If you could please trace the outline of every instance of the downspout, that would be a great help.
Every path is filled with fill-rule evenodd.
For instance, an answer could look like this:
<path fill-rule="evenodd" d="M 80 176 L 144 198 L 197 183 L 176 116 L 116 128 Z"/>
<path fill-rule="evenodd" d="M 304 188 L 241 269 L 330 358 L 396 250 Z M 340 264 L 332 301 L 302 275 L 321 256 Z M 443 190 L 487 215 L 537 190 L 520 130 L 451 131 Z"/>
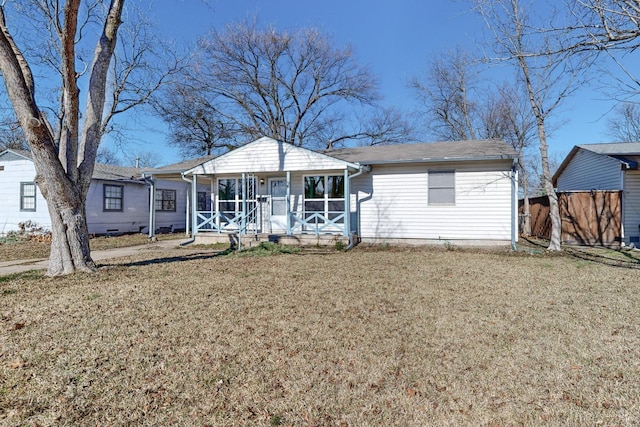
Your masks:
<path fill-rule="evenodd" d="M 361 175 L 366 172 L 366 173 L 370 172 L 371 168 L 370 166 L 360 165 L 359 171 L 347 177 L 349 181 L 354 178 Z M 346 251 L 352 249 L 355 245 L 355 239 L 354 234 L 349 229 L 349 243 L 345 250 Z M 351 194 L 346 194 L 346 197 L 351 197 Z M 348 183 L 349 189 L 353 187 Z M 358 223 L 358 230 L 360 230 L 360 227 Z M 350 216 L 350 211 L 349 214 Z"/>
<path fill-rule="evenodd" d="M 517 183 L 518 175 L 516 163 L 515 159 L 511 169 L 511 182 L 512 198 L 511 221 L 511 247 L 513 251 L 517 250 L 516 244 L 518 224 L 517 220 L 518 206 Z"/>
<path fill-rule="evenodd" d="M 180 243 L 180 246 L 185 246 L 194 242 L 195 240 L 195 230 L 197 221 L 195 217 L 192 215 L 191 234 L 191 238 L 186 241 Z M 181 178 L 185 181 L 192 185 L 192 181 L 185 177 L 184 172 L 181 173 Z M 192 209 L 191 209 L 193 213 L 195 211 L 194 206 L 193 199 L 191 205 Z M 188 192 L 191 193 L 191 197 L 193 197 L 193 191 Z M 188 217 L 187 220 L 188 222 Z"/>
<path fill-rule="evenodd" d="M 152 241 L 155 237 L 155 180 L 152 179 L 153 175 L 148 176 L 144 173 L 142 174 L 143 180 L 150 186 L 149 205 L 150 203 L 149 210 L 148 238 Z"/>

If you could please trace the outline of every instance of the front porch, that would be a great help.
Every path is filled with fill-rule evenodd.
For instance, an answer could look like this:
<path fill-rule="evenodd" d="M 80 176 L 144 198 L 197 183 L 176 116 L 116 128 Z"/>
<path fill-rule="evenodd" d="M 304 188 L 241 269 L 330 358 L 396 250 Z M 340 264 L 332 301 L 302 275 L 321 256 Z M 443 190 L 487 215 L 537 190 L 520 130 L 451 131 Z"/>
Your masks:
<path fill-rule="evenodd" d="M 258 242 L 270 239 L 293 244 L 334 244 L 339 237 L 346 242 L 354 230 L 351 222 L 350 177 L 361 170 L 361 166 L 267 138 L 263 138 L 196 167 L 183 174 L 190 176 L 192 183 L 192 229 L 195 242 L 230 242 L 235 238 L 247 242 Z M 203 195 L 195 190 L 204 183 L 209 183 L 210 191 Z"/>

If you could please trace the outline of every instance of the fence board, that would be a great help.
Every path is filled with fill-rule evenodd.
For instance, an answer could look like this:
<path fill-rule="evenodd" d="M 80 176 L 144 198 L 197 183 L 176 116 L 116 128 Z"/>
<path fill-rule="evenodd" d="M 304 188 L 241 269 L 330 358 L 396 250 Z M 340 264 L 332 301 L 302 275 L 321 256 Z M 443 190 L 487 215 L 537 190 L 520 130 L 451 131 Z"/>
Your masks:
<path fill-rule="evenodd" d="M 586 191 L 584 192 L 570 192 L 558 193 L 558 200 L 562 224 L 562 232 L 561 243 L 594 246 L 616 247 L 620 245 L 622 238 L 622 207 L 620 191 Z M 551 231 L 551 222 L 549 216 L 549 202 L 546 196 L 530 199 L 531 223 L 531 229 L 532 235 L 546 239 L 550 239 Z M 520 213 L 523 214 L 522 202 L 520 204 Z"/>

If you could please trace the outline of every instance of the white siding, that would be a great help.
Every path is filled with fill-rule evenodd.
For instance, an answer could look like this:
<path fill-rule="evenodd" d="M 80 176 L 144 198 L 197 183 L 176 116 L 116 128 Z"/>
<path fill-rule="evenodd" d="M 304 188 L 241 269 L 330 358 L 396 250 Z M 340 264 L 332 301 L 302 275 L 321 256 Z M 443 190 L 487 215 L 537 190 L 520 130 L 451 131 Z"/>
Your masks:
<path fill-rule="evenodd" d="M 601 190 L 622 190 L 622 184 L 621 165 L 620 161 L 604 155 L 597 154 L 580 148 L 557 180 L 557 191 L 587 191 L 592 189 Z"/>
<path fill-rule="evenodd" d="M 625 243 L 634 242 L 637 246 L 640 241 L 640 171 L 625 171 L 623 198 L 623 240 Z"/>
<path fill-rule="evenodd" d="M 251 172 L 255 173 L 281 171 L 305 171 L 309 170 L 346 169 L 349 163 L 309 150 L 297 147 L 290 144 L 279 142 L 269 138 L 260 139 L 203 164 L 189 171 L 198 174 L 215 174 L 219 175 L 230 174 L 238 174 L 244 172 Z"/>
<path fill-rule="evenodd" d="M 20 182 L 34 182 L 36 173 L 34 164 L 31 160 L 9 153 L 5 153 L 0 159 L 0 166 L 4 166 L 4 170 L 0 170 L 0 234 L 19 230 L 19 224 L 28 221 L 34 222 L 40 226 L 46 228 L 50 228 L 51 224 L 47 206 L 45 200 L 40 192 L 39 188 L 36 189 L 36 211 L 20 211 Z"/>
<path fill-rule="evenodd" d="M 359 207 L 359 233 L 362 238 L 383 241 L 387 239 L 490 240 L 510 241 L 511 237 L 512 193 L 509 167 L 503 163 L 472 169 L 464 164 L 396 166 L 374 167 L 371 172 L 354 179 L 352 191 L 356 193 L 357 203 Z M 428 205 L 428 169 L 440 170 L 445 169 L 455 169 L 456 205 L 443 206 Z"/>

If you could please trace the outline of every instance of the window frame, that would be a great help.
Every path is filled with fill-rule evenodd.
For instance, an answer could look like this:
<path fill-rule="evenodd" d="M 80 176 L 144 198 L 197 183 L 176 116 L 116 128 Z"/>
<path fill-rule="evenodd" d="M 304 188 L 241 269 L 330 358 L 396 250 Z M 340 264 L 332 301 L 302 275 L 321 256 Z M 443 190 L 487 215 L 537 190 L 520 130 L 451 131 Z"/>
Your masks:
<path fill-rule="evenodd" d="M 429 206 L 456 206 L 456 173 L 455 169 L 436 169 L 434 170 L 429 170 L 427 174 L 427 202 Z M 435 195 L 436 192 L 441 192 L 449 190 L 451 193 L 449 198 L 453 201 L 447 201 L 433 200 L 438 198 Z M 445 183 L 437 182 L 435 178 L 436 175 L 444 176 L 445 174 L 451 177 L 452 183 Z"/>
<path fill-rule="evenodd" d="M 231 213 L 235 216 L 242 212 L 242 186 L 243 178 L 240 176 L 222 176 L 217 179 L 216 187 L 215 212 L 224 213 Z M 248 192 L 246 201 L 248 204 L 248 212 L 256 201 L 257 194 L 257 180 L 255 176 L 245 178 L 249 181 L 251 178 L 254 182 L 252 183 L 247 182 L 247 190 Z M 220 189 L 220 183 L 223 181 L 233 181 L 233 198 L 227 199 L 221 198 Z M 229 207 L 233 207 L 233 209 L 221 209 L 222 203 L 227 203 Z"/>
<path fill-rule="evenodd" d="M 303 207 L 304 215 L 307 216 L 308 214 L 319 213 L 329 220 L 331 220 L 343 213 L 346 202 L 344 175 L 328 174 L 319 175 L 317 174 L 309 174 L 307 175 L 303 175 Z M 314 178 L 314 182 L 322 182 L 323 190 L 322 198 L 316 197 L 308 197 L 307 178 Z M 331 197 L 334 188 L 333 184 L 336 179 L 342 181 L 342 197 Z M 307 202 L 322 202 L 323 206 L 323 210 L 307 210 Z M 342 202 L 343 210 L 333 210 L 329 209 L 330 205 L 337 202 Z M 314 187 L 314 195 L 317 195 L 317 183 Z M 343 223 L 344 219 L 340 219 L 337 223 Z"/>
<path fill-rule="evenodd" d="M 37 209 L 37 186 L 35 182 L 20 182 L 20 211 L 25 212 L 35 212 Z M 33 195 L 25 195 L 25 190 L 24 192 L 26 186 L 33 186 Z M 33 207 L 28 207 L 30 208 L 25 207 L 26 203 L 24 202 L 27 200 L 33 200 Z"/>
<path fill-rule="evenodd" d="M 110 184 L 103 184 L 103 212 L 123 212 L 124 206 L 124 185 Z M 107 196 L 107 187 L 115 188 L 119 189 L 120 196 L 118 197 Z M 115 209 L 106 207 L 108 206 L 107 200 L 118 200 L 120 207 Z"/>
<path fill-rule="evenodd" d="M 155 196 L 154 200 L 155 204 L 154 208 L 156 212 L 176 212 L 177 204 L 177 190 L 173 189 L 165 189 L 159 188 L 155 190 Z M 172 198 L 165 198 L 166 194 L 172 194 Z M 167 204 L 171 207 L 167 208 L 165 204 Z M 160 191 L 160 197 L 157 196 Z"/>

